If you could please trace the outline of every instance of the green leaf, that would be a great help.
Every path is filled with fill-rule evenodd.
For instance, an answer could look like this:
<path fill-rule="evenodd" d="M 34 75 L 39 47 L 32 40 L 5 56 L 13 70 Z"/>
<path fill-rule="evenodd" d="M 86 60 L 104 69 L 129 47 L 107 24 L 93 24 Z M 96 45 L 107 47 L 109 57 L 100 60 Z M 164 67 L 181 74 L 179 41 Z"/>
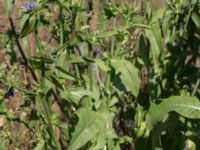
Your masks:
<path fill-rule="evenodd" d="M 107 67 L 104 61 L 98 58 L 94 59 L 95 62 L 100 69 L 106 72 L 109 71 L 109 67 Z"/>
<path fill-rule="evenodd" d="M 21 37 L 25 37 L 26 36 L 30 33 L 36 30 L 39 24 L 38 20 L 36 16 L 37 15 L 31 15 L 25 22 L 22 29 L 21 33 Z"/>
<path fill-rule="evenodd" d="M 193 140 L 187 139 L 186 141 L 188 149 L 191 150 L 196 150 L 196 146 L 195 142 L 191 141 Z"/>
<path fill-rule="evenodd" d="M 56 76 L 52 74 L 51 75 L 48 71 L 48 74 L 46 76 L 47 79 L 54 84 L 57 88 L 62 89 L 63 89 L 63 87 L 62 83 L 59 83 L 61 82 L 57 79 L 59 78 L 56 78 Z"/>
<path fill-rule="evenodd" d="M 169 29 L 171 25 L 172 15 L 171 16 L 170 12 L 166 12 L 165 16 L 162 21 L 162 32 L 164 37 L 168 39 L 169 39 L 170 31 Z"/>
<path fill-rule="evenodd" d="M 200 119 L 200 103 L 198 99 L 194 97 L 190 97 L 186 96 L 182 97 L 183 96 L 172 96 L 172 97 L 162 100 L 164 101 L 157 105 L 156 104 L 152 104 L 150 107 L 146 118 L 147 128 L 151 130 L 157 123 L 163 121 L 167 116 L 169 112 L 174 111 L 185 117 L 193 119 Z"/>
<path fill-rule="evenodd" d="M 89 90 L 83 89 L 84 90 L 75 89 L 71 90 L 73 89 L 69 90 L 65 90 L 61 91 L 61 95 L 67 100 L 69 100 L 74 103 L 78 105 L 81 99 L 85 96 L 90 97 L 94 99 L 98 99 L 98 95 L 95 93 Z"/>
<path fill-rule="evenodd" d="M 141 28 L 152 29 L 147 25 L 139 23 L 134 23 L 132 24 L 131 24 L 130 28 L 137 28 L 135 27 Z"/>
<path fill-rule="evenodd" d="M 42 139 L 40 139 L 38 144 L 37 145 L 34 150 L 43 150 L 45 146 L 45 141 Z"/>
<path fill-rule="evenodd" d="M 78 111 L 78 115 L 79 119 L 78 123 L 72 136 L 72 138 L 69 145 L 68 150 L 76 150 L 80 148 L 89 141 L 93 138 L 99 133 L 103 131 L 101 130 L 104 129 L 109 125 L 107 124 L 112 124 L 112 120 L 113 116 L 108 112 L 102 112 L 92 111 L 85 108 L 83 108 Z M 108 136 L 113 136 L 113 133 L 107 132 Z"/>
<path fill-rule="evenodd" d="M 61 72 L 58 76 L 58 77 L 61 77 L 61 78 L 67 79 L 67 80 L 75 81 L 76 80 L 76 77 L 61 67 L 59 66 L 55 66 L 55 68 Z M 63 73 L 61 74 L 61 73 Z M 79 79 L 78 79 L 79 80 Z"/>
<path fill-rule="evenodd" d="M 159 24 L 160 23 L 156 22 L 151 25 L 152 29 L 153 30 L 146 29 L 145 31 L 146 35 L 149 40 L 151 47 L 152 53 L 156 59 L 157 58 L 160 56 L 160 55 L 163 49 L 162 47 L 162 43 L 161 39 L 162 41 L 161 31 L 159 25 Z"/>
<path fill-rule="evenodd" d="M 196 14 L 198 13 L 193 12 L 191 16 L 192 19 L 198 29 L 200 29 L 200 16 L 198 15 Z"/>
<path fill-rule="evenodd" d="M 150 43 L 152 55 L 153 54 L 157 59 L 160 53 L 159 46 L 158 45 L 155 37 L 152 30 L 150 30 L 146 29 L 146 35 L 148 38 Z"/>
<path fill-rule="evenodd" d="M 66 63 L 70 64 L 83 63 L 85 62 L 82 56 L 77 56 L 73 58 L 70 58 L 69 61 L 68 59 Z"/>
<path fill-rule="evenodd" d="M 6 0 L 6 9 L 8 17 L 12 16 L 11 15 L 13 5 L 15 1 L 16 0 Z"/>
<path fill-rule="evenodd" d="M 127 60 L 119 59 L 113 59 L 112 61 L 111 59 L 111 64 L 114 68 L 117 74 L 120 73 L 120 78 L 122 82 L 126 88 L 126 90 L 131 92 L 134 96 L 137 96 L 139 92 L 140 84 L 140 79 L 138 74 L 138 70 L 132 63 Z"/>
<path fill-rule="evenodd" d="M 163 44 L 161 30 L 160 25 L 158 21 L 156 21 L 156 22 L 152 24 L 153 34 L 155 38 L 157 45 L 159 49 L 159 50 L 161 54 L 163 50 L 163 46 L 162 42 Z"/>
<path fill-rule="evenodd" d="M 111 31 L 110 31 L 98 34 L 97 37 L 98 38 L 104 38 L 114 36 L 118 34 L 119 33 L 115 30 Z"/>
<path fill-rule="evenodd" d="M 95 150 L 102 149 L 103 149 L 106 144 L 108 139 L 116 139 L 118 138 L 112 126 L 113 126 L 113 125 L 112 121 L 114 116 L 105 112 L 101 112 L 102 114 L 102 118 L 104 119 L 106 126 L 105 124 L 103 131 L 104 129 L 104 132 L 100 132 L 96 135 L 96 139 L 97 138 L 95 147 L 91 149 L 97 149 Z"/>
<path fill-rule="evenodd" d="M 70 46 L 75 46 L 79 44 L 82 40 L 79 36 L 75 35 L 74 36 L 70 38 L 69 43 Z"/>

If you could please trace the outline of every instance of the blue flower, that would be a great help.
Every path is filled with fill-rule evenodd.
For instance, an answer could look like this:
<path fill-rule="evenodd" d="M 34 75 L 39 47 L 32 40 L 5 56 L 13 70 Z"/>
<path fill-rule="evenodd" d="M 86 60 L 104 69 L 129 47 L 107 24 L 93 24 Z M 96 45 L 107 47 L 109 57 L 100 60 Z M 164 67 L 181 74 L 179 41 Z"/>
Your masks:
<path fill-rule="evenodd" d="M 35 9 L 36 7 L 36 3 L 34 2 L 28 2 L 24 4 L 22 8 L 26 10 L 27 11 L 31 11 Z"/>
<path fill-rule="evenodd" d="M 12 87 L 10 88 L 9 88 L 6 94 L 7 99 L 8 98 L 14 96 L 14 91 Z"/>

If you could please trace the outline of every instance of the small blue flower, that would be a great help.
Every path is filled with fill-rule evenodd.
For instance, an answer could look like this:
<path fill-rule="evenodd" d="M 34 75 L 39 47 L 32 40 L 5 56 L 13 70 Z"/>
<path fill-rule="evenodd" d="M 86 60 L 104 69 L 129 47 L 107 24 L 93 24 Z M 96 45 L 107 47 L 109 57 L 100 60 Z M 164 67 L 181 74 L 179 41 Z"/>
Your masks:
<path fill-rule="evenodd" d="M 6 94 L 7 99 L 8 98 L 14 96 L 14 91 L 12 87 L 10 88 L 9 88 Z"/>
<path fill-rule="evenodd" d="M 34 2 L 28 2 L 26 3 L 21 7 L 27 11 L 31 11 L 35 9 L 36 7 L 36 3 Z"/>

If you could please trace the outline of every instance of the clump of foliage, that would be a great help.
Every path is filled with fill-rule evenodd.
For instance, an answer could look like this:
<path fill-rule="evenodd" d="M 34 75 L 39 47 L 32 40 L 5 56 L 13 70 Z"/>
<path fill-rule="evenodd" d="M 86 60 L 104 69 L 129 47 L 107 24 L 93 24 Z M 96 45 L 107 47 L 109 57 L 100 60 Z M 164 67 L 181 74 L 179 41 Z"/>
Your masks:
<path fill-rule="evenodd" d="M 127 149 L 150 150 L 161 149 L 165 150 L 200 149 L 200 121 L 200 91 L 199 87 L 200 79 L 200 0 L 165 0 L 166 7 L 158 10 L 154 10 L 149 0 L 143 3 L 141 10 L 137 9 L 135 3 L 126 5 L 124 1 L 120 4 L 108 1 L 42 0 L 27 2 L 22 6 L 17 23 L 13 18 L 13 8 L 15 4 L 15 0 L 6 0 L 7 16 L 10 26 L 7 32 L 0 35 L 3 47 L 0 52 L 2 56 L 0 70 L 0 149 L 32 149 L 39 150 L 48 149 L 65 150 L 87 149 L 96 150 L 105 149 L 110 150 Z"/>

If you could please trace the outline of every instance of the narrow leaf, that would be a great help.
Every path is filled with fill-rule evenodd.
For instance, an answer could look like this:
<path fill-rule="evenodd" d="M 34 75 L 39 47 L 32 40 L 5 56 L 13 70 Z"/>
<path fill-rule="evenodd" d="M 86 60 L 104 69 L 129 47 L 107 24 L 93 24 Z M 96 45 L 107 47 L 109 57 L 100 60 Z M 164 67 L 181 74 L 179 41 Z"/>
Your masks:
<path fill-rule="evenodd" d="M 100 38 L 104 38 L 113 36 L 117 35 L 118 32 L 115 30 L 114 31 L 110 31 L 98 34 L 97 37 Z"/>
<path fill-rule="evenodd" d="M 25 37 L 26 36 L 30 33 L 36 30 L 39 24 L 38 20 L 37 19 L 36 15 L 32 15 L 31 17 L 30 15 L 30 19 L 29 17 L 25 22 L 23 26 L 23 28 L 21 32 L 21 37 Z"/>

